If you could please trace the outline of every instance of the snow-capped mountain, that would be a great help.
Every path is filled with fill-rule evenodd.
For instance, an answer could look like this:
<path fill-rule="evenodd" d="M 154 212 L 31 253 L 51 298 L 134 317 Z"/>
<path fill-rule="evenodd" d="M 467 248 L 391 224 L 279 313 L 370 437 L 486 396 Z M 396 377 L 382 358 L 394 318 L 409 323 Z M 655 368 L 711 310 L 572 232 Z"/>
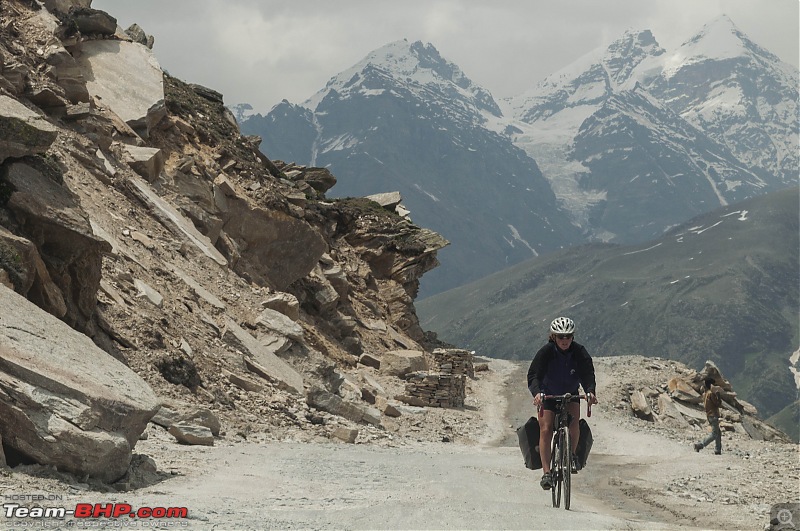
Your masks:
<path fill-rule="evenodd" d="M 550 76 L 524 94 L 504 102 L 507 110 L 521 122 L 513 141 L 535 159 L 558 196 L 572 212 L 576 222 L 590 230 L 594 238 L 622 242 L 639 241 L 657 236 L 670 226 L 713 208 L 798 182 L 797 137 L 797 83 L 789 67 L 747 39 L 724 15 L 710 24 L 674 52 L 666 53 L 649 31 L 629 32 L 605 49 L 596 50 Z"/>
<path fill-rule="evenodd" d="M 628 31 L 606 49 L 596 49 L 549 76 L 525 93 L 502 102 L 508 117 L 516 120 L 516 133 L 512 137 L 515 144 L 526 151 L 537 163 L 558 197 L 572 214 L 576 223 L 590 231 L 594 238 L 608 240 L 618 236 L 604 227 L 591 225 L 590 214 L 607 201 L 607 189 L 590 187 L 584 182 L 589 170 L 582 162 L 570 156 L 572 145 L 583 123 L 603 106 L 612 95 L 635 85 L 636 76 L 644 77 L 654 69 L 658 69 L 655 59 L 665 53 L 648 30 L 639 32 Z"/>
<path fill-rule="evenodd" d="M 581 235 L 555 197 L 534 161 L 497 130 L 503 114 L 489 92 L 470 81 L 456 65 L 443 59 L 433 45 L 402 40 L 375 50 L 352 68 L 334 77 L 323 89 L 299 107 L 282 101 L 266 117 L 256 116 L 242 123 L 243 132 L 262 136 L 261 148 L 269 157 L 330 168 L 338 182 L 328 195 L 359 196 L 398 190 L 415 223 L 434 229 L 453 244 L 437 253 L 442 266 L 424 276 L 422 294 L 439 292 L 478 278 L 538 254 L 582 241 Z"/>
<path fill-rule="evenodd" d="M 798 181 L 798 71 L 752 41 L 736 27 L 728 17 L 723 15 L 710 23 L 677 50 L 664 56 L 660 74 L 647 85 L 648 90 L 684 118 L 718 142 L 727 146 L 745 164 L 768 171 L 767 185 L 772 188 L 788 186 Z"/>
<path fill-rule="evenodd" d="M 339 99 L 379 95 L 397 85 L 419 101 L 439 100 L 449 102 L 440 109 L 456 121 L 465 121 L 471 124 L 485 122 L 484 112 L 499 118 L 502 114 L 490 93 L 467 78 L 458 66 L 443 59 L 433 45 L 420 42 L 409 43 L 406 39 L 391 43 L 372 52 L 354 66 L 331 79 L 324 88 L 304 103 L 304 107 L 317 110 L 325 98 L 335 93 Z"/>
<path fill-rule="evenodd" d="M 629 31 L 610 45 L 594 51 L 553 74 L 522 95 L 499 102 L 428 44 L 398 40 L 374 51 L 299 106 L 283 101 L 265 116 L 253 115 L 241 124 L 243 132 L 263 137 L 261 149 L 269 157 L 330 168 L 339 181 L 331 192 L 339 196 L 360 196 L 399 189 L 416 222 L 439 232 L 453 244 L 439 253 L 442 265 L 423 279 L 423 294 L 432 294 L 483 276 L 530 257 L 578 242 L 596 240 L 633 243 L 660 236 L 669 228 L 706 211 L 798 183 L 798 72 L 749 40 L 727 17 L 720 17 L 674 51 L 664 51 L 650 31 Z"/>

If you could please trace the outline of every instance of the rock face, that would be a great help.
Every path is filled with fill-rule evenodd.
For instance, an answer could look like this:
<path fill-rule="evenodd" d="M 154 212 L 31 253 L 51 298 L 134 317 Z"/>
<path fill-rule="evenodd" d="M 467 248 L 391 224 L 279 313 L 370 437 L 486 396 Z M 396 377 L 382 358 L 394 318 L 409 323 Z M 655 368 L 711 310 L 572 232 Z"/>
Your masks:
<path fill-rule="evenodd" d="M 95 346 L 89 339 L 38 308 L 7 288 L 0 286 L 0 307 L 15 309 L 0 315 L 0 431 L 4 445 L 12 450 L 21 459 L 29 459 L 80 475 L 88 475 L 104 481 L 113 481 L 124 475 L 131 459 L 131 452 L 148 421 L 157 411 L 159 404 L 151 388 L 134 372 Z"/>

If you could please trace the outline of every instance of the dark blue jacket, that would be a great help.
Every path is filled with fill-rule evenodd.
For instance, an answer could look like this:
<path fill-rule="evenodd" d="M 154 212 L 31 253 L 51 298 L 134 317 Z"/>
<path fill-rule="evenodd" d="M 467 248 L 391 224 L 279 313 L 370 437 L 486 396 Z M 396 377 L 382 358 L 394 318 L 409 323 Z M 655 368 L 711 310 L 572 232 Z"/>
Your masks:
<path fill-rule="evenodd" d="M 528 388 L 533 396 L 541 392 L 551 395 L 570 393 L 577 394 L 579 385 L 583 387 L 585 393 L 596 393 L 595 373 L 592 359 L 584 346 L 573 341 L 567 351 L 560 351 L 554 341 L 550 341 L 537 352 L 529 368 L 527 375 Z"/>

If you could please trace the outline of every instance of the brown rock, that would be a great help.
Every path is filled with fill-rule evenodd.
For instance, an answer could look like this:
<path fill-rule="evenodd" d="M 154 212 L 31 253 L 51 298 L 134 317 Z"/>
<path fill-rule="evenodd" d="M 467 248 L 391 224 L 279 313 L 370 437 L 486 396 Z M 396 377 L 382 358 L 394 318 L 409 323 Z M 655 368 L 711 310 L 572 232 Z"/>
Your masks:
<path fill-rule="evenodd" d="M 53 282 L 60 288 L 67 308 L 62 320 L 79 330 L 84 330 L 93 316 L 97 301 L 96 296 L 100 283 L 102 254 L 111 251 L 111 245 L 94 235 L 87 216 L 74 196 L 56 181 L 61 175 L 51 175 L 53 169 L 35 167 L 22 162 L 13 164 L 8 168 L 7 181 L 15 189 L 6 205 L 25 227 L 26 235 L 37 247 Z"/>

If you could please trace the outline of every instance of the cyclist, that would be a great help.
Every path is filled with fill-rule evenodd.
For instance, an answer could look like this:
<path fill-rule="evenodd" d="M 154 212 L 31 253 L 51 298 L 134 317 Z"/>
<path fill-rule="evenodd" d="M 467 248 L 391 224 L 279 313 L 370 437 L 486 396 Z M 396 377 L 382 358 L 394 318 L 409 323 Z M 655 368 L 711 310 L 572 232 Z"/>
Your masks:
<path fill-rule="evenodd" d="M 584 346 L 574 341 L 575 323 L 568 317 L 558 317 L 551 322 L 548 343 L 541 348 L 534 357 L 527 374 L 528 389 L 532 393 L 534 405 L 541 408 L 539 449 L 543 470 L 543 474 L 540 484 L 543 489 L 548 490 L 553 486 L 550 470 L 551 450 L 555 412 L 555 401 L 542 398 L 546 395 L 556 395 L 570 393 L 577 396 L 579 385 L 583 387 L 589 404 L 597 404 L 595 373 L 592 359 Z M 577 471 L 577 461 L 574 454 L 577 448 L 579 436 L 580 402 L 575 401 L 567 405 L 572 420 L 569 427 L 574 471 Z"/>

